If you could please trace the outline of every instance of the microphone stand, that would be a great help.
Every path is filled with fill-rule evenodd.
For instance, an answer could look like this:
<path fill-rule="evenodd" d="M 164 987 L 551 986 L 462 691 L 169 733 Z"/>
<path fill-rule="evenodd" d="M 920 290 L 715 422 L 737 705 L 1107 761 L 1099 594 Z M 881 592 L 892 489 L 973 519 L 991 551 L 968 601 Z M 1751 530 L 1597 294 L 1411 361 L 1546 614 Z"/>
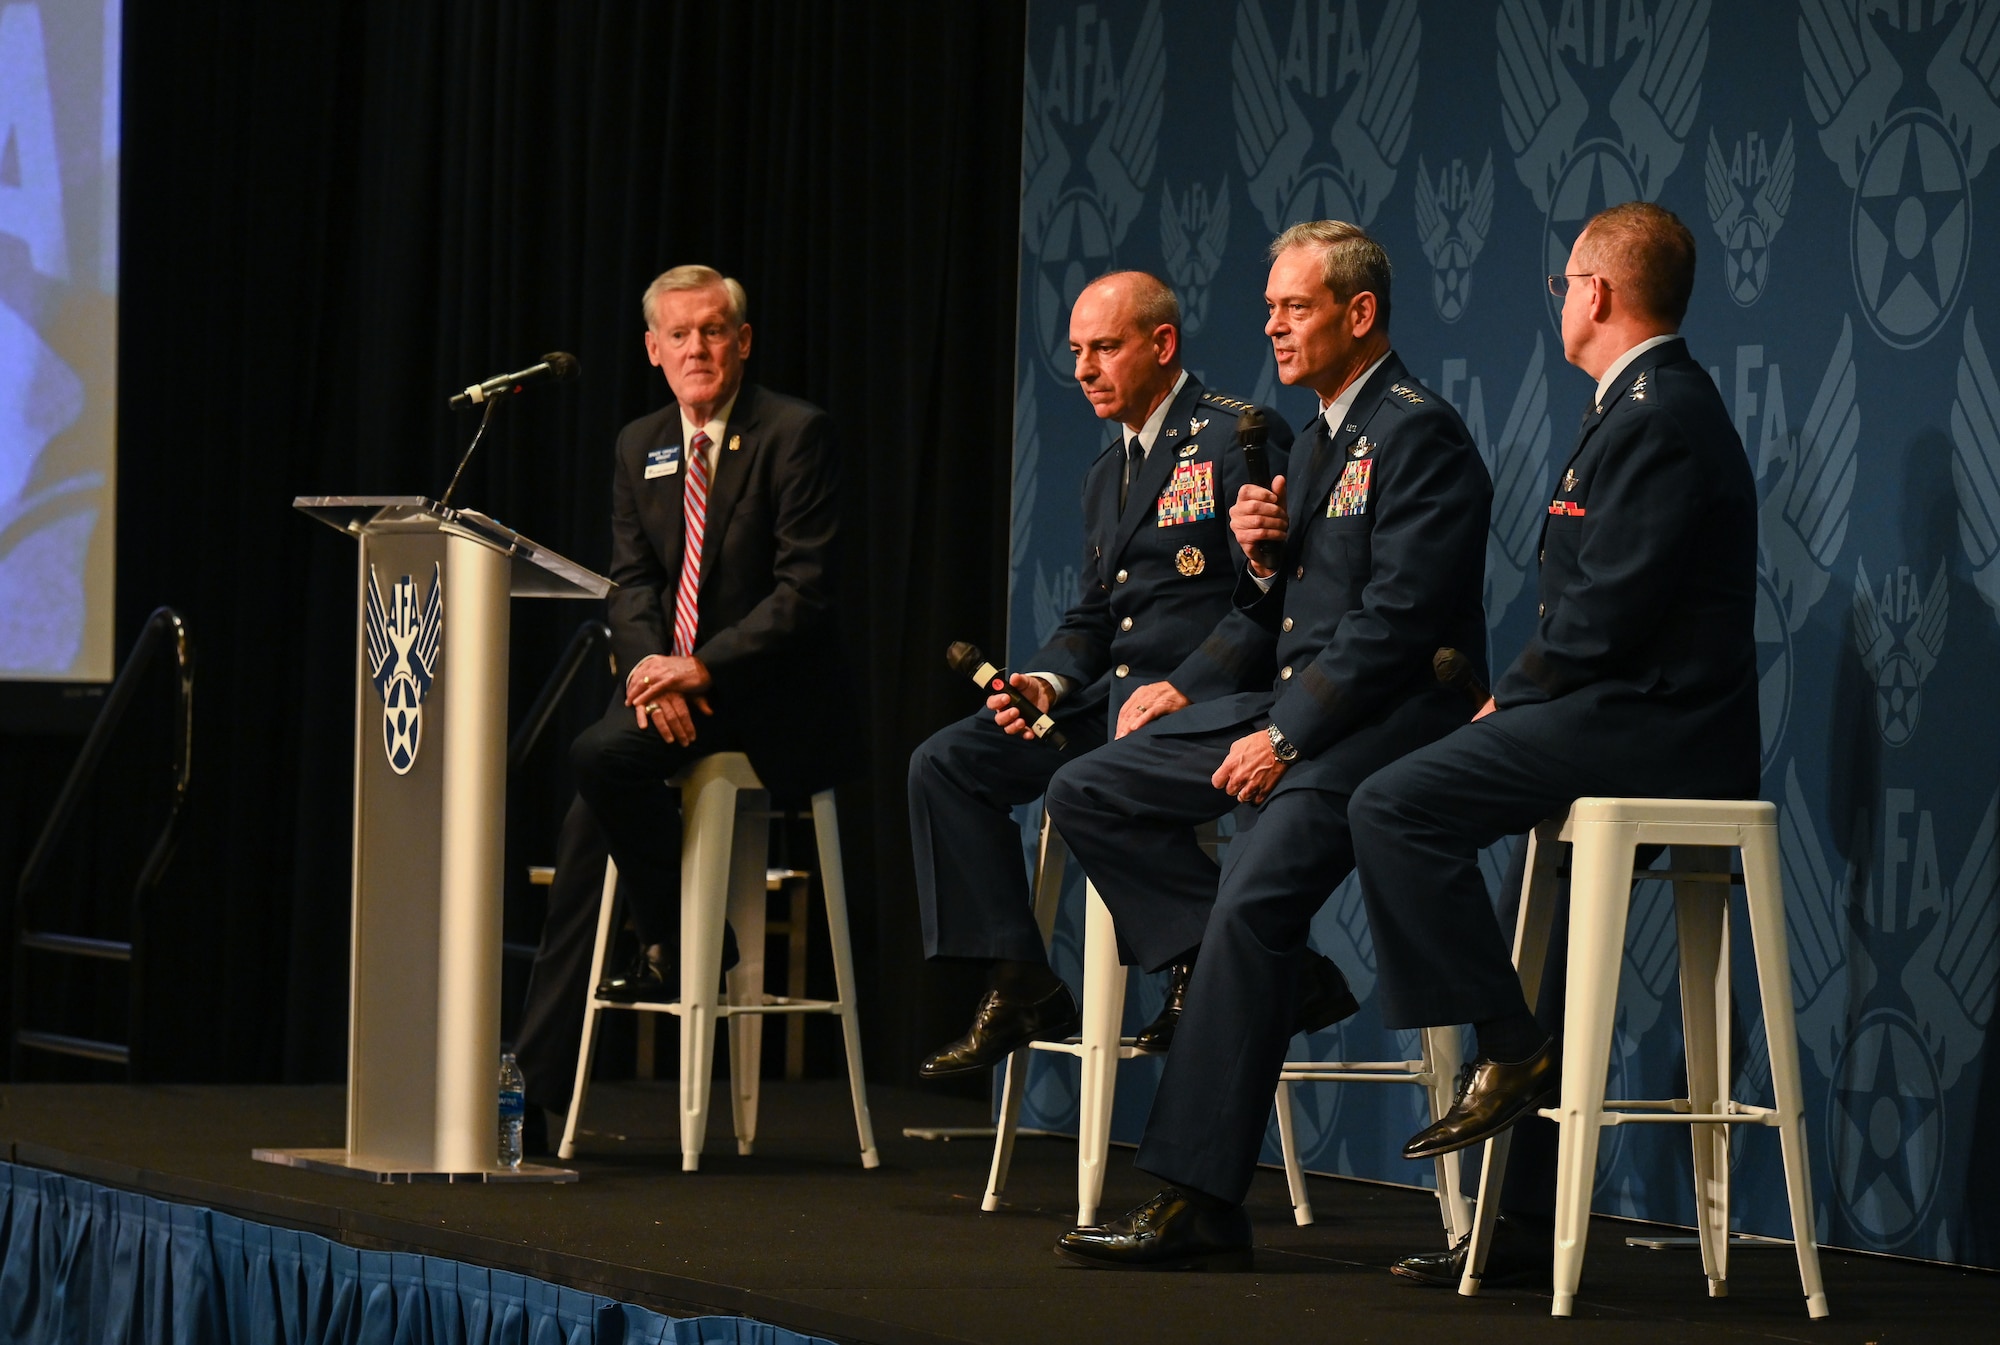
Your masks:
<path fill-rule="evenodd" d="M 487 430 L 494 413 L 501 400 L 497 395 L 486 399 L 484 412 L 477 431 L 461 459 L 447 488 L 439 502 L 440 509 L 448 509 L 449 501 L 470 459 Z"/>

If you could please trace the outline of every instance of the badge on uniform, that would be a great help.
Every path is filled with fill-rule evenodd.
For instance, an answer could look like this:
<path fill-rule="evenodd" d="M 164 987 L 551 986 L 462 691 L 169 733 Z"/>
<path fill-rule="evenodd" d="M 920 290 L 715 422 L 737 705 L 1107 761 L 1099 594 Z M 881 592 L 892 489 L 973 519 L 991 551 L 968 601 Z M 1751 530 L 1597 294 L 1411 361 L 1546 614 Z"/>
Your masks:
<path fill-rule="evenodd" d="M 1198 547 L 1191 545 L 1180 548 L 1175 557 L 1176 567 L 1180 574 L 1187 577 L 1199 576 L 1205 569 L 1205 555 Z"/>
<path fill-rule="evenodd" d="M 1207 418 L 1190 417 L 1189 435 L 1197 435 L 1210 423 Z"/>
<path fill-rule="evenodd" d="M 678 443 L 648 450 L 644 478 L 648 480 L 677 473 L 680 469 L 683 449 Z"/>
<path fill-rule="evenodd" d="M 1578 484 L 1578 479 L 1573 468 L 1567 470 L 1562 480 L 1561 489 L 1563 493 L 1573 492 Z"/>
<path fill-rule="evenodd" d="M 1370 484 L 1374 459 L 1370 457 L 1351 461 L 1345 465 L 1340 479 L 1330 496 L 1326 517 L 1331 518 L 1364 515 L 1367 511 Z"/>
<path fill-rule="evenodd" d="M 1551 516 L 1580 518 L 1586 516 L 1586 511 L 1585 507 L 1572 500 L 1557 499 L 1551 502 L 1548 512 Z"/>
<path fill-rule="evenodd" d="M 1180 446 L 1178 456 L 1182 458 L 1191 458 L 1200 450 L 1200 444 L 1192 440 Z"/>
<path fill-rule="evenodd" d="M 1165 527 L 1209 519 L 1216 516 L 1213 463 L 1179 462 L 1175 467 L 1171 479 L 1157 501 L 1157 526 Z"/>
<path fill-rule="evenodd" d="M 741 446 L 741 434 L 731 435 L 728 445 L 728 450 L 732 452 L 738 451 Z"/>

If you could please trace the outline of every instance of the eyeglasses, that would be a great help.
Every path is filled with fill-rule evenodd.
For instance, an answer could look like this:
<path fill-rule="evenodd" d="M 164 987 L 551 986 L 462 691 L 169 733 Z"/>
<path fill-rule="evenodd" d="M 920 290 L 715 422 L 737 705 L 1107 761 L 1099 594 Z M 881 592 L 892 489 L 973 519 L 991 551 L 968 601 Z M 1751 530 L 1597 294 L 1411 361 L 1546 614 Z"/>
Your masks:
<path fill-rule="evenodd" d="M 1552 296 L 1559 299 L 1564 298 L 1571 287 L 1570 282 L 1576 279 L 1589 279 L 1596 278 L 1596 273 L 1568 273 L 1564 274 L 1546 276 L 1547 289 Z"/>

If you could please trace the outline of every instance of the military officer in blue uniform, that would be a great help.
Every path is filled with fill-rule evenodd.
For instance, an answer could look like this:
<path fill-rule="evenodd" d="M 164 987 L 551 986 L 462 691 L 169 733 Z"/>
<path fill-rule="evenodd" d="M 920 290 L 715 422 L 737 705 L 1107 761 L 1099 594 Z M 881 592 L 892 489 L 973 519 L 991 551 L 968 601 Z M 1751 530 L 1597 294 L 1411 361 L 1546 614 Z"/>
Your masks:
<path fill-rule="evenodd" d="M 1316 391 L 1322 408 L 1302 435 L 1292 480 L 1244 489 L 1230 516 L 1234 536 L 1251 557 L 1237 584 L 1233 613 L 1164 682 L 1139 688 L 1119 722 L 1126 737 L 1060 770 L 1048 789 L 1049 811 L 1111 910 L 1122 941 L 1147 968 L 1198 955 L 1136 1165 L 1170 1184 L 1150 1201 L 1106 1225 L 1071 1230 L 1058 1253 L 1086 1265 L 1128 1269 L 1247 1268 L 1253 1251 L 1243 1208 L 1286 1047 L 1295 1030 L 1319 1028 L 1356 1008 L 1337 967 L 1307 948 L 1310 919 L 1352 867 L 1347 798 L 1377 768 L 1466 724 L 1475 708 L 1463 688 L 1439 680 L 1438 651 L 1457 650 L 1453 664 L 1484 680 L 1483 566 L 1493 487 L 1476 445 L 1453 408 L 1415 379 L 1389 346 L 1390 264 L 1380 245 L 1353 224 L 1323 220 L 1289 228 L 1272 244 L 1267 326 L 1282 381 Z M 1221 874 L 1195 847 L 1186 829 L 1243 804 Z"/>
<path fill-rule="evenodd" d="M 1405 1156 L 1422 1159 L 1480 1142 L 1516 1121 L 1559 1085 L 1558 1043 L 1529 1013 L 1475 858 L 1479 849 L 1561 813 L 1579 796 L 1754 798 L 1760 782 L 1755 637 L 1756 498 L 1750 466 L 1722 397 L 1677 334 L 1695 279 L 1695 241 L 1681 220 L 1657 205 L 1633 201 L 1592 218 L 1550 289 L 1561 297 L 1565 356 L 1597 382 L 1575 446 L 1554 482 L 1541 542 L 1538 625 L 1475 722 L 1379 771 L 1355 794 L 1348 812 L 1377 955 L 1384 1024 L 1399 1028 L 1473 1022 L 1479 1042 L 1467 1084 L 1448 1113 L 1405 1145 Z"/>
<path fill-rule="evenodd" d="M 1010 809 L 1040 796 L 1057 767 L 1104 743 L 1132 687 L 1164 677 L 1227 613 L 1240 557 L 1227 527 L 1227 509 L 1246 478 L 1234 431 L 1247 404 L 1208 391 L 1181 367 L 1179 304 L 1169 286 L 1145 272 L 1106 274 L 1084 289 L 1072 309 L 1070 336 L 1078 383 L 1098 417 L 1120 426 L 1120 436 L 1088 469 L 1083 488 L 1084 547 L 1077 598 L 1048 640 L 1011 679 L 1016 690 L 1057 721 L 1069 744 L 1064 752 L 1037 738 L 1004 696 L 991 698 L 985 711 L 941 729 L 914 752 L 908 773 L 912 837 L 927 957 L 983 964 L 990 982 L 967 1034 L 928 1056 L 919 1072 L 934 1077 L 987 1068 L 1034 1037 L 1067 1032 L 1078 1014 L 1073 995 L 1050 968 L 1032 910 L 1019 833 Z M 1280 464 L 1291 435 L 1279 423 L 1271 442 Z"/>

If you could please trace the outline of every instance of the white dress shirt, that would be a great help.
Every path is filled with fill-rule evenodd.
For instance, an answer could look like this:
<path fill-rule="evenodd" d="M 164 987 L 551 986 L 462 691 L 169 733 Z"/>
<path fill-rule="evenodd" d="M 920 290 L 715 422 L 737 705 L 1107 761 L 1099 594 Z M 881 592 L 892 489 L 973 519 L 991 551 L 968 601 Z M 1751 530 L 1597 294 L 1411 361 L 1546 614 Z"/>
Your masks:
<path fill-rule="evenodd" d="M 740 385 L 738 392 L 731 395 L 717 410 L 714 418 L 701 425 L 694 424 L 688 417 L 685 405 L 681 407 L 681 422 L 683 433 L 683 444 L 691 450 L 694 434 L 698 431 L 705 433 L 710 441 L 705 464 L 708 480 L 712 486 L 714 480 L 718 453 L 721 449 L 723 435 L 735 403 L 740 393 Z"/>

